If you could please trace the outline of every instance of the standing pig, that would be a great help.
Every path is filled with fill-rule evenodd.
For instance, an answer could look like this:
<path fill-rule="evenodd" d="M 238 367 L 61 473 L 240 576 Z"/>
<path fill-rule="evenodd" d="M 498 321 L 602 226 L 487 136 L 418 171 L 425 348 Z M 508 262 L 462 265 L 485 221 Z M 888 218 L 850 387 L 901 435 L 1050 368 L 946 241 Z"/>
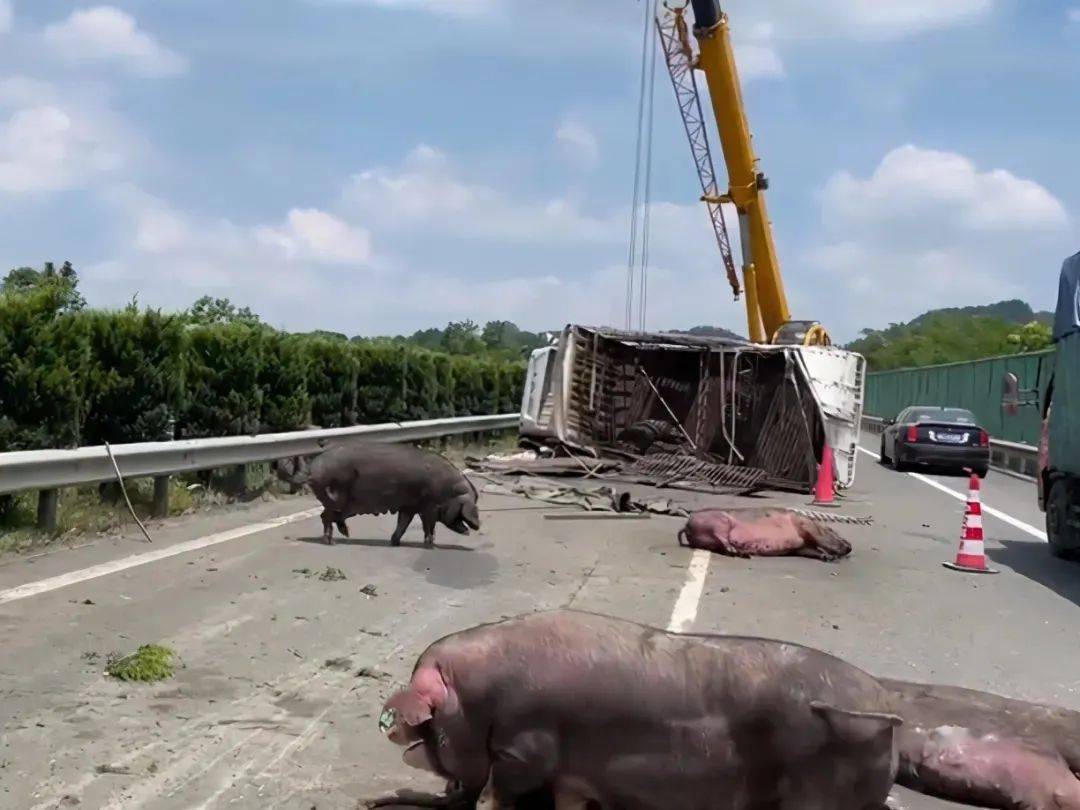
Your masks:
<path fill-rule="evenodd" d="M 418 659 L 408 687 L 388 698 L 379 720 L 381 730 L 404 750 L 405 763 L 432 771 L 460 787 L 447 801 L 471 809 L 487 785 L 497 808 L 513 808 L 519 798 L 548 790 L 558 810 L 669 810 L 881 810 L 897 773 L 893 737 L 899 718 L 881 711 L 890 699 L 876 679 L 835 657 L 798 645 L 755 638 L 671 634 L 633 622 L 562 609 L 475 627 L 437 640 Z"/>
<path fill-rule="evenodd" d="M 691 547 L 738 557 L 794 555 L 832 561 L 850 554 L 852 547 L 841 535 L 820 522 L 785 509 L 756 508 L 734 509 L 710 508 L 694 512 L 678 536 L 680 544 L 684 542 Z"/>
<path fill-rule="evenodd" d="M 391 544 L 397 546 L 415 515 L 421 516 L 425 545 L 433 546 L 435 523 L 440 522 L 456 533 L 465 535 L 480 528 L 476 488 L 458 469 L 440 455 L 408 445 L 370 442 L 353 442 L 331 448 L 313 459 L 306 479 L 324 509 L 321 516 L 326 543 L 331 543 L 334 524 L 345 537 L 349 537 L 345 519 L 355 515 L 397 513 L 397 526 L 391 538 Z"/>

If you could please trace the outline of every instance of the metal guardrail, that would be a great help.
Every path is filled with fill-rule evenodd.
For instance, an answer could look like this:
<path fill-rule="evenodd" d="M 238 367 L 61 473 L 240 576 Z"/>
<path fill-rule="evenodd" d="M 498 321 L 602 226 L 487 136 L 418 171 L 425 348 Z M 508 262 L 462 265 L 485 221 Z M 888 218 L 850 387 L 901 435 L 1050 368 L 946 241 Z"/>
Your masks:
<path fill-rule="evenodd" d="M 513 414 L 429 420 L 267 434 L 113 445 L 110 449 L 124 478 L 153 477 L 166 485 L 155 487 L 155 498 L 167 498 L 167 476 L 172 474 L 234 466 L 314 454 L 345 441 L 358 438 L 383 442 L 420 441 L 456 435 L 504 430 L 518 427 L 520 415 Z M 100 483 L 115 480 L 116 476 L 104 445 L 66 450 L 41 450 L 0 453 L 0 494 L 32 490 L 41 491 L 38 513 L 40 527 L 47 529 L 55 525 L 55 492 L 58 488 Z M 155 513 L 163 512 L 155 502 Z"/>
<path fill-rule="evenodd" d="M 991 466 L 1033 478 L 1038 475 L 1038 448 L 1030 445 L 995 439 L 991 438 Z M 878 417 L 863 415 L 863 428 L 874 435 L 880 434 L 884 428 L 884 420 Z"/>

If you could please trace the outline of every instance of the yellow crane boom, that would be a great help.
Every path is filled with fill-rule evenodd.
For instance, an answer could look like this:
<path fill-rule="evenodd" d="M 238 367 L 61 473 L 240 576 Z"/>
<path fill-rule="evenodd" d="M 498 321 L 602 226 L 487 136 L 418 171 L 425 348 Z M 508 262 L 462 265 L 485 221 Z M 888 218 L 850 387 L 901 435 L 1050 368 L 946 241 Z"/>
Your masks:
<path fill-rule="evenodd" d="M 695 143 L 692 120 L 686 116 L 694 109 L 680 99 L 680 105 L 702 181 L 704 193 L 702 199 L 708 206 L 715 226 L 718 220 L 714 212 L 721 203 L 731 203 L 738 213 L 742 256 L 742 273 L 750 340 L 755 342 L 792 343 L 807 345 L 829 345 L 831 341 L 825 329 L 815 321 L 792 321 L 774 242 L 764 194 L 768 184 L 765 175 L 759 171 L 741 92 L 727 18 L 720 8 L 718 0 L 689 0 L 694 12 L 694 35 L 698 42 L 698 56 L 692 57 L 684 14 L 686 7 L 669 9 L 657 23 L 677 95 L 687 86 L 681 67 L 686 60 L 705 75 L 728 175 L 728 191 L 722 194 L 708 188 L 700 157 L 701 145 Z M 701 135 L 707 157 L 708 148 L 702 131 Z M 719 228 L 725 227 L 720 216 Z M 710 156 L 706 161 L 711 172 Z M 699 112 L 701 102 L 695 100 Z"/>

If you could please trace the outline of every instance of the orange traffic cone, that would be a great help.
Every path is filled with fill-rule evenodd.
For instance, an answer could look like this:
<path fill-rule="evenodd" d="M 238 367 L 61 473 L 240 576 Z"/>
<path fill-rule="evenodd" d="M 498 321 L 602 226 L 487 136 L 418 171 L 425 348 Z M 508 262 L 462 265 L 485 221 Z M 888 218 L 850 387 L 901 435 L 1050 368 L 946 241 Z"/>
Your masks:
<path fill-rule="evenodd" d="M 815 497 L 811 504 L 820 507 L 836 507 L 840 505 L 835 502 L 835 486 L 832 451 L 826 439 L 822 453 L 822 461 L 818 468 L 818 474 L 815 489 Z"/>
<path fill-rule="evenodd" d="M 969 492 L 962 525 L 961 542 L 954 562 L 942 563 L 948 568 L 959 571 L 975 573 L 999 573 L 987 566 L 984 545 L 980 496 L 980 481 L 977 475 L 972 472 L 969 487 Z"/>

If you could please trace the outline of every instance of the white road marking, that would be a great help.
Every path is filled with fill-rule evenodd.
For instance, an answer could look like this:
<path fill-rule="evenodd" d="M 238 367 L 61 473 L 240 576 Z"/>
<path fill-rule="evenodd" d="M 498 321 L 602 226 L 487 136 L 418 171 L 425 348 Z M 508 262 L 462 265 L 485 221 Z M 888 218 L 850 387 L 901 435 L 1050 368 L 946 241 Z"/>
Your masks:
<path fill-rule="evenodd" d="M 1046 543 L 1047 539 L 1046 532 L 1035 527 L 1008 514 L 982 503 L 982 512 L 992 516 Z M 967 494 L 952 489 L 920 473 L 910 472 L 906 474 L 962 502 L 966 502 Z M 860 446 L 860 451 L 876 460 L 880 460 L 880 455 Z"/>
<path fill-rule="evenodd" d="M 157 561 L 255 534 L 319 515 L 322 511 L 320 507 L 291 514 L 205 536 L 153 551 L 137 554 L 75 571 L 0 591 L 0 605 L 48 592 Z"/>
<path fill-rule="evenodd" d="M 674 606 L 668 626 L 668 632 L 686 632 L 690 630 L 696 618 L 712 553 L 706 550 L 698 549 L 694 551 L 687 571 L 686 580 Z"/>

